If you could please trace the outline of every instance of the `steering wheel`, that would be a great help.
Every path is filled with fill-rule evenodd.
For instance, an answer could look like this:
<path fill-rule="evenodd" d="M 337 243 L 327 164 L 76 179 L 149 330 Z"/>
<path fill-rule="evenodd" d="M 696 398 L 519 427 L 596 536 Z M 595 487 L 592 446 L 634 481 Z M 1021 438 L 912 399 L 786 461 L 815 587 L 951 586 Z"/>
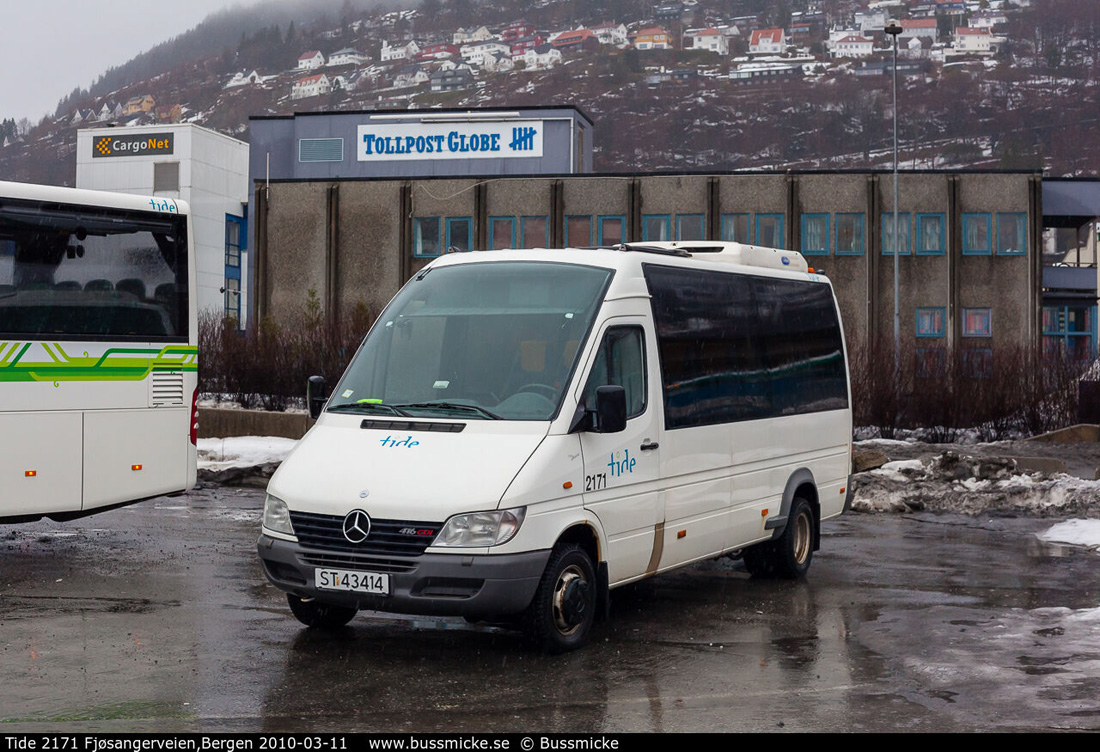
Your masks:
<path fill-rule="evenodd" d="M 520 387 L 516 392 L 517 394 L 525 392 L 531 392 L 543 397 L 551 401 L 556 401 L 558 396 L 558 390 L 546 384 L 534 383 L 530 383 Z"/>

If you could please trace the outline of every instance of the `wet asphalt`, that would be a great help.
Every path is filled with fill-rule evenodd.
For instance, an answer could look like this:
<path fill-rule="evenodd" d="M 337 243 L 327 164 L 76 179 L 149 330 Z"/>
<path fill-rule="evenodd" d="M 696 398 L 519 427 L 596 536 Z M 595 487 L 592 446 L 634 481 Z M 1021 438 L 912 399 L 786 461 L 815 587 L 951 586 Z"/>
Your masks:
<path fill-rule="evenodd" d="M 852 514 L 827 523 L 807 581 L 757 581 L 730 559 L 707 562 L 614 592 L 611 621 L 598 625 L 590 646 L 557 658 L 532 652 L 516 633 L 457 620 L 362 613 L 346 628 L 329 634 L 302 629 L 262 574 L 255 552 L 262 491 L 209 486 L 180 497 L 155 499 L 74 522 L 0 526 L 0 732 L 68 731 L 715 732 L 753 731 L 958 732 L 962 731 L 1100 730 L 1100 555 L 1080 547 L 1043 544 L 1034 536 L 1057 520 L 1035 518 Z"/>

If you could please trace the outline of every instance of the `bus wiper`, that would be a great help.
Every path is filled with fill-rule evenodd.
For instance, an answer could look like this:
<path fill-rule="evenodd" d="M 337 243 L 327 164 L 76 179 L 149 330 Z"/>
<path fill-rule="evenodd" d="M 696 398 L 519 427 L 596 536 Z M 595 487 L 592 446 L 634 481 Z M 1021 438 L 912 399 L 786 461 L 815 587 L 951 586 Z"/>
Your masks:
<path fill-rule="evenodd" d="M 401 408 L 414 408 L 433 409 L 435 408 L 465 412 L 474 412 L 488 419 L 501 420 L 500 416 L 481 407 L 473 405 L 443 401 L 428 401 L 430 402 L 404 403 L 398 406 Z"/>
<path fill-rule="evenodd" d="M 329 407 L 327 411 L 338 412 L 369 412 L 380 409 L 399 416 L 410 417 L 409 414 L 400 409 L 399 407 L 379 402 L 357 402 L 340 404 Z"/>

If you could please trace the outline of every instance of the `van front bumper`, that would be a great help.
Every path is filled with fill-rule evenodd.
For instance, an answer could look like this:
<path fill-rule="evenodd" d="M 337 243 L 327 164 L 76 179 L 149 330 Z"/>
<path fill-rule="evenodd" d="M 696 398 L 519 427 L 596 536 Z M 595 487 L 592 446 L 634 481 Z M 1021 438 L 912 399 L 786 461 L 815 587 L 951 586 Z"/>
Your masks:
<path fill-rule="evenodd" d="M 276 587 L 299 596 L 359 609 L 411 614 L 464 616 L 474 619 L 491 619 L 520 613 L 531 603 L 550 555 L 550 550 L 505 555 L 439 554 L 364 560 L 342 556 L 337 560 L 328 551 L 304 548 L 299 543 L 277 539 L 261 534 L 257 546 L 266 576 Z M 388 597 L 315 588 L 317 568 L 386 573 L 389 577 L 391 593 Z"/>

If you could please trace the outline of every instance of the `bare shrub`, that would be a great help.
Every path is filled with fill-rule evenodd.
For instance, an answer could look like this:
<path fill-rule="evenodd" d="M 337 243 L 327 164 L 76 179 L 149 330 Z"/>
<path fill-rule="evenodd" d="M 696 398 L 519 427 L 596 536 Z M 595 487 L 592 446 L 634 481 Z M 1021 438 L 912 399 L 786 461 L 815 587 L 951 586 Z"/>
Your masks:
<path fill-rule="evenodd" d="M 240 331 L 236 319 L 205 311 L 199 318 L 199 380 L 201 392 L 234 401 L 244 408 L 261 407 L 266 410 L 283 411 L 303 400 L 308 376 L 322 375 L 330 384 L 340 376 L 375 318 L 373 312 L 361 301 L 331 322 L 327 321 L 315 291 L 310 289 L 303 307 L 287 324 L 280 324 L 268 316 L 246 331 Z"/>

